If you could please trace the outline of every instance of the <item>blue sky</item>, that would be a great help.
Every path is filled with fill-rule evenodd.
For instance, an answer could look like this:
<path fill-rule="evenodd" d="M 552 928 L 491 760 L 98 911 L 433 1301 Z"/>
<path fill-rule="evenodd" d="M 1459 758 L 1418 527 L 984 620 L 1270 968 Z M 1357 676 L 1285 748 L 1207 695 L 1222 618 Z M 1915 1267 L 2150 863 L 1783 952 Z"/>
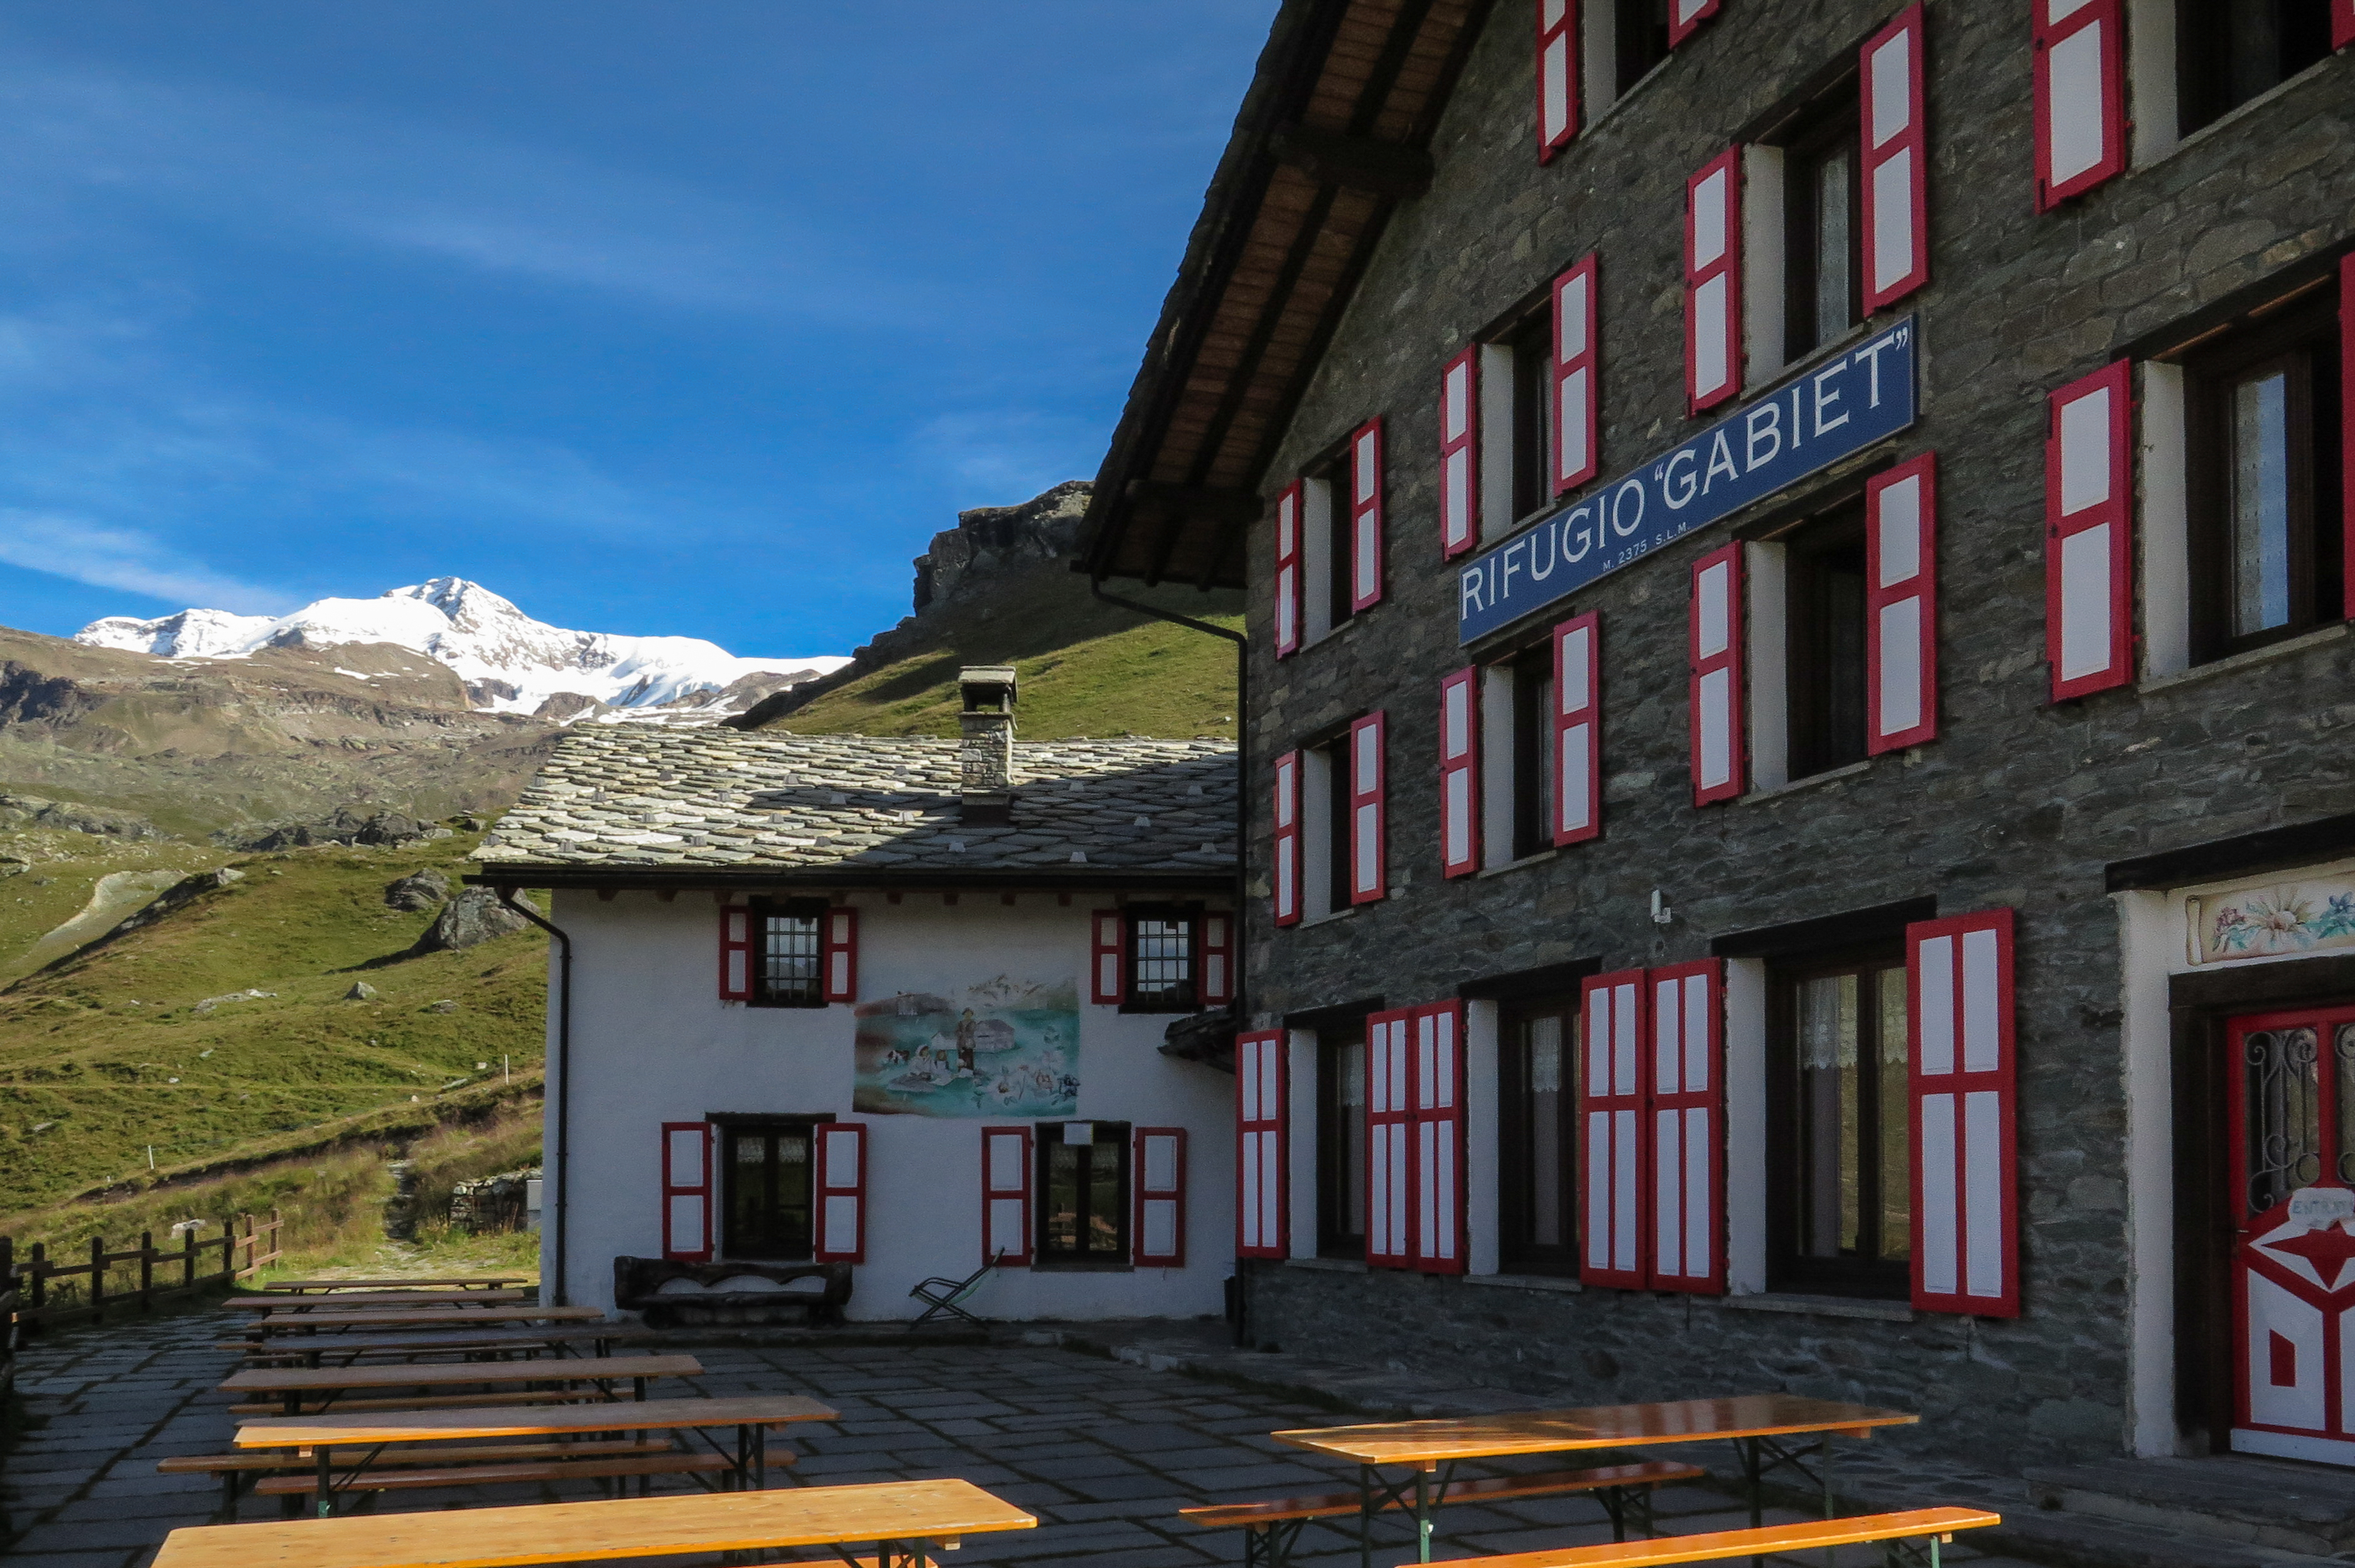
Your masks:
<path fill-rule="evenodd" d="M 1092 475 L 1275 7 L 1275 0 L 814 3 L 810 0 L 14 0 L 0 28 L 0 624 L 65 634 L 102 613 L 158 614 L 197 604 L 261 614 L 451 574 L 476 578 L 544 620 L 589 630 L 707 636 L 744 655 L 843 652 L 906 612 L 910 558 L 963 507 L 1013 503 L 1062 478 Z"/>

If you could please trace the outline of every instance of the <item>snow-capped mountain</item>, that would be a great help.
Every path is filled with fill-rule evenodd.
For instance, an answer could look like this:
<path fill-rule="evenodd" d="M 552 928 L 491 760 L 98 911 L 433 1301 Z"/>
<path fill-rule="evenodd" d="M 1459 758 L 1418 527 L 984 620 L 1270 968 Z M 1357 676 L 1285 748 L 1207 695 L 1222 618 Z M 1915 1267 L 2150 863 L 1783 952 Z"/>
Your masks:
<path fill-rule="evenodd" d="M 762 659 L 737 657 L 707 640 L 681 637 L 643 637 L 569 630 L 534 620 L 508 600 L 469 580 L 442 577 L 371 599 L 323 599 L 279 619 L 196 608 L 151 620 L 115 616 L 95 620 L 74 636 L 77 642 L 176 659 L 238 659 L 267 648 L 320 649 L 349 643 L 391 643 L 430 655 L 455 670 L 477 708 L 554 717 L 657 718 L 672 722 L 709 722 L 748 706 L 762 695 L 838 668 L 848 661 L 837 656 Z"/>

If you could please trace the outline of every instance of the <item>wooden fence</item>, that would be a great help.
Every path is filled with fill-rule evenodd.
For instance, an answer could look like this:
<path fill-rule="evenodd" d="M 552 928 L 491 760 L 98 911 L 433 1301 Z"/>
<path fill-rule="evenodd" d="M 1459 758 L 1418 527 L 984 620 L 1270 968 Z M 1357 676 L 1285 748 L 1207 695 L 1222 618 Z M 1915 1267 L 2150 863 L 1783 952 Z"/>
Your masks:
<path fill-rule="evenodd" d="M 156 1248 L 152 1233 L 141 1233 L 137 1247 L 111 1250 L 101 1236 L 91 1236 L 86 1250 L 76 1247 L 72 1263 L 50 1258 L 43 1243 L 34 1243 L 20 1260 L 13 1237 L 0 1236 L 0 1314 L 5 1314 L 5 1339 L 0 1339 L 0 1393 L 13 1385 L 18 1341 L 26 1329 L 81 1317 L 102 1321 L 108 1308 L 133 1305 L 145 1312 L 155 1300 L 204 1286 L 249 1278 L 281 1257 L 279 1213 L 273 1208 L 264 1220 L 249 1213 L 220 1221 L 218 1238 L 199 1241 L 197 1225 L 184 1229 L 178 1248 Z"/>

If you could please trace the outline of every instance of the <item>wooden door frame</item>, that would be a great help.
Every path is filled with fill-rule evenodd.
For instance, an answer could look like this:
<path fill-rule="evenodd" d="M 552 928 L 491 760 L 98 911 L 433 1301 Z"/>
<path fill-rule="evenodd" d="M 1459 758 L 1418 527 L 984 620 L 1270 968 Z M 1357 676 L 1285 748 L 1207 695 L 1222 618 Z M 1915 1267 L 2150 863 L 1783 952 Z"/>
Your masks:
<path fill-rule="evenodd" d="M 2355 955 L 2331 956 L 2232 966 L 2169 976 L 2175 1229 L 2175 1352 L 2176 1422 L 2189 1452 L 2229 1453 L 2235 1408 L 2231 1254 L 2235 1232 L 2230 1204 L 2231 1138 L 2225 1043 L 2229 1018 L 2300 1008 L 2355 1006 Z"/>

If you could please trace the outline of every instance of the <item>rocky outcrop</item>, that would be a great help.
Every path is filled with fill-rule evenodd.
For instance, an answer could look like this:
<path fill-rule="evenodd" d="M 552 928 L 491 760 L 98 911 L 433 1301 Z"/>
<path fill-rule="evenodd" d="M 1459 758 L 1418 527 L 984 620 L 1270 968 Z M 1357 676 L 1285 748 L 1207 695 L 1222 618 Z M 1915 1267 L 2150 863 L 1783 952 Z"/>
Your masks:
<path fill-rule="evenodd" d="M 44 974 L 72 966 L 120 938 L 155 924 L 207 895 L 244 880 L 244 873 L 233 867 L 222 867 L 184 878 L 97 938 L 44 966 L 37 973 Z"/>
<path fill-rule="evenodd" d="M 410 951 L 412 957 L 437 951 L 464 950 L 528 927 L 529 922 L 500 903 L 495 891 L 486 887 L 468 887 L 445 906 L 438 917 Z M 517 894 L 518 903 L 529 904 L 528 896 Z"/>
<path fill-rule="evenodd" d="M 214 835 L 217 842 L 249 852 L 265 852 L 327 844 L 389 846 L 449 835 L 450 830 L 421 822 L 396 810 L 365 812 L 344 806 L 326 818 L 310 821 L 282 822 L 254 829 L 226 830 Z"/>
<path fill-rule="evenodd" d="M 410 912 L 421 912 L 434 908 L 448 899 L 453 886 L 448 878 L 437 868 L 428 867 L 390 883 L 385 890 L 384 902 L 391 908 Z"/>
<path fill-rule="evenodd" d="M 150 839 L 161 836 L 150 820 L 136 813 L 117 811 L 27 795 L 0 794 L 0 830 L 51 829 L 131 839 Z"/>

